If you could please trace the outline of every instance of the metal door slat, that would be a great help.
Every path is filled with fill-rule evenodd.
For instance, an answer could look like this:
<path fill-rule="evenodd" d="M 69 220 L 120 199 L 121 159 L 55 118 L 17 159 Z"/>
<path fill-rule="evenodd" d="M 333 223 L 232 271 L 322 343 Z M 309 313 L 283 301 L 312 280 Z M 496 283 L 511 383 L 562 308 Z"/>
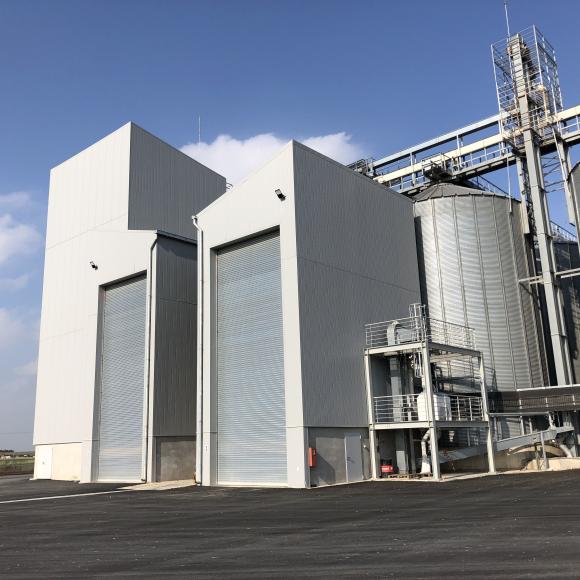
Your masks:
<path fill-rule="evenodd" d="M 101 372 L 97 478 L 102 481 L 139 481 L 142 476 L 143 446 L 144 377 L 146 318 L 146 277 L 140 277 L 129 281 L 106 288 L 103 309 L 101 359 Z"/>
<path fill-rule="evenodd" d="M 264 236 L 225 249 L 217 253 L 217 344 L 218 480 L 219 484 L 287 484 L 285 401 L 282 326 L 282 308 L 280 242 L 277 234 Z"/>

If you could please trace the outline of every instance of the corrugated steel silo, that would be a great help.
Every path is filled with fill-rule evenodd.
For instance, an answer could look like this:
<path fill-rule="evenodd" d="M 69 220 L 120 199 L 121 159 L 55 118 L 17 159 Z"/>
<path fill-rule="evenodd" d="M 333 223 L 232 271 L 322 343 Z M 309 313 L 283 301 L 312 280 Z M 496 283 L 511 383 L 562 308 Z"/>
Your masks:
<path fill-rule="evenodd" d="M 518 281 L 530 276 L 522 231 L 519 202 L 504 196 L 451 184 L 437 184 L 415 196 L 415 215 L 422 297 L 428 308 L 429 316 L 474 328 L 477 348 L 483 353 L 486 370 L 486 381 L 491 388 L 504 391 L 546 385 L 543 347 L 539 335 L 536 312 L 537 298 L 534 287 Z"/>
<path fill-rule="evenodd" d="M 574 376 L 574 383 L 578 383 L 580 379 L 580 277 L 560 278 L 560 287 L 562 292 L 564 308 L 564 318 Z M 558 271 L 580 268 L 580 257 L 577 240 L 567 239 L 561 235 L 556 234 L 554 238 L 554 249 Z"/>

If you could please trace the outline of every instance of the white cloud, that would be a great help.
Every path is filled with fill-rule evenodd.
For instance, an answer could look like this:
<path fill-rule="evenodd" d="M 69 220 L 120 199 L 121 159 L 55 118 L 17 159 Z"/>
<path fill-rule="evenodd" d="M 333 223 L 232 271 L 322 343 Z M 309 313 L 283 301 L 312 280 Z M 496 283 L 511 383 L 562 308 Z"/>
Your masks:
<path fill-rule="evenodd" d="M 5 210 L 21 209 L 32 205 L 32 201 L 31 197 L 29 193 L 22 191 L 5 194 L 0 194 L 0 209 Z"/>
<path fill-rule="evenodd" d="M 236 183 L 243 179 L 270 159 L 289 141 L 270 133 L 256 135 L 244 140 L 237 139 L 228 135 L 220 135 L 211 143 L 190 143 L 180 148 L 183 152 L 226 177 L 229 182 Z M 333 134 L 299 139 L 302 143 L 339 162 L 347 163 L 355 161 L 363 156 L 361 146 L 352 142 L 351 136 L 344 132 Z"/>
<path fill-rule="evenodd" d="M 12 308 L 0 307 L 0 447 L 26 449 L 31 448 L 34 401 L 39 322 L 36 301 L 31 305 L 26 302 L 30 297 L 15 295 L 19 306 Z M 5 275 L 0 278 L 0 304 L 4 303 L 5 291 L 17 291 L 27 286 L 41 264 L 29 261 L 39 259 L 42 242 L 40 232 L 42 219 L 40 213 L 44 214 L 44 207 L 35 201 L 28 192 L 20 191 L 0 195 L 0 269 L 10 258 L 32 255 L 25 260 L 14 260 L 14 265 L 20 270 L 15 270 L 11 263 L 9 272 L 1 272 Z M 23 266 L 32 270 L 24 273 Z"/>
<path fill-rule="evenodd" d="M 32 438 L 36 375 L 36 358 L 38 351 L 38 333 L 39 323 L 37 311 L 24 308 L 10 308 L 0 307 L 0 448 L 12 448 L 23 450 L 31 448 Z"/>
<path fill-rule="evenodd" d="M 20 340 L 26 336 L 26 325 L 21 317 L 17 315 L 14 311 L 9 309 L 0 307 L 0 351 L 4 347 L 15 344 Z"/>
<path fill-rule="evenodd" d="M 20 376 L 31 377 L 35 377 L 37 373 L 37 368 L 38 362 L 35 358 L 35 360 L 30 361 L 22 366 L 16 367 L 14 371 L 16 375 Z"/>
<path fill-rule="evenodd" d="M 40 235 L 36 227 L 30 224 L 22 223 L 15 220 L 11 215 L 6 213 L 0 216 L 0 265 L 14 256 L 33 253 L 38 247 L 40 240 Z"/>
<path fill-rule="evenodd" d="M 26 287 L 31 279 L 32 275 L 31 273 L 27 273 L 11 278 L 0 278 L 0 289 L 3 289 L 13 291 L 19 290 Z"/>

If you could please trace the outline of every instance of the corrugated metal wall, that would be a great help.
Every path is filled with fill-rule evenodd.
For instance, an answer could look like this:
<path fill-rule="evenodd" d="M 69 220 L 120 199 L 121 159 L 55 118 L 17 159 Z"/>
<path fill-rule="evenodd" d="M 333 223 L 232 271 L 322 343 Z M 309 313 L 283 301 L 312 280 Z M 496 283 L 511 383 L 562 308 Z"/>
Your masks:
<path fill-rule="evenodd" d="M 544 385 L 540 347 L 533 315 L 533 296 L 518 281 L 529 276 L 521 233 L 520 214 L 517 202 L 501 196 L 486 194 L 458 186 L 447 185 L 424 192 L 415 204 L 416 225 L 422 295 L 430 316 L 474 328 L 477 348 L 483 352 L 488 386 L 503 391 Z M 446 372 L 455 372 L 449 366 Z"/>
<path fill-rule="evenodd" d="M 217 345 L 217 446 L 218 468 L 217 478 L 219 483 L 266 484 L 287 484 L 286 418 L 282 318 L 280 238 L 277 233 L 231 246 L 218 252 L 216 269 L 217 289 Z"/>
<path fill-rule="evenodd" d="M 572 277 L 559 280 L 564 303 L 564 314 L 567 334 L 574 375 L 574 383 L 580 382 L 580 277 Z M 577 242 L 560 241 L 556 241 L 554 248 L 557 266 L 557 270 L 566 270 L 580 267 L 580 258 Z"/>
<path fill-rule="evenodd" d="M 195 244 L 159 235 L 157 243 L 155 276 L 156 286 L 155 290 L 154 383 L 152 432 L 155 450 L 153 478 L 159 481 L 171 479 L 188 479 L 193 477 L 195 460 L 196 410 L 196 382 L 197 248 Z"/>
<path fill-rule="evenodd" d="M 196 232 L 191 223 L 191 215 L 197 213 L 224 193 L 226 189 L 225 178 L 162 141 L 136 125 L 131 124 L 131 141 L 129 187 L 129 204 L 128 225 L 129 229 L 158 229 L 190 238 L 196 238 Z"/>
<path fill-rule="evenodd" d="M 155 380 L 153 436 L 195 436 L 196 396 L 196 303 L 197 249 L 195 245 L 177 240 L 159 237 L 156 256 L 155 335 Z"/>
<path fill-rule="evenodd" d="M 364 347 L 364 324 L 407 316 L 409 304 L 420 300 L 412 205 L 407 197 L 389 190 L 329 159 L 297 144 L 294 152 L 296 224 L 296 240 L 298 264 L 300 335 L 304 417 L 304 424 L 311 427 L 360 427 L 368 425 L 367 406 L 362 352 Z"/>
<path fill-rule="evenodd" d="M 143 417 L 145 391 L 144 378 L 146 319 L 146 277 L 141 277 L 106 288 L 103 304 L 99 427 L 98 432 L 98 459 L 97 480 L 128 481 L 138 481 L 142 478 L 143 454 Z"/>

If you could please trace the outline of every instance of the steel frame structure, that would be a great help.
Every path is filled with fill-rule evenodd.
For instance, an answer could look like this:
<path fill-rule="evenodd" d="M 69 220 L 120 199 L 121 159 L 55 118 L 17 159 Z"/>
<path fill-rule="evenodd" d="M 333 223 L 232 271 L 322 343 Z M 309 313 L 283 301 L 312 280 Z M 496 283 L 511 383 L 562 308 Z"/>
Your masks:
<path fill-rule="evenodd" d="M 377 431 L 384 430 L 422 429 L 429 433 L 431 452 L 431 473 L 434 480 L 441 480 L 438 429 L 446 429 L 474 427 L 485 429 L 489 473 L 495 473 L 494 443 L 490 419 L 482 353 L 476 349 L 472 329 L 465 327 L 461 334 L 462 340 L 457 341 L 457 334 L 435 334 L 430 331 L 429 321 L 425 314 L 424 306 L 415 304 L 410 306 L 410 317 L 408 318 L 367 325 L 366 332 L 367 343 L 364 352 L 364 360 L 372 475 L 373 479 L 378 479 L 379 464 L 377 454 Z M 412 353 L 418 361 L 423 392 L 425 396 L 426 416 L 398 422 L 379 422 L 375 416 L 374 407 L 374 391 L 371 368 L 371 357 L 394 357 L 406 353 Z M 460 358 L 468 356 L 477 360 L 477 371 L 481 403 L 481 419 L 443 420 L 437 417 L 431 363 L 449 357 Z M 383 330 L 383 325 L 396 329 L 403 327 L 402 339 L 397 339 L 396 335 Z M 371 329 L 375 325 L 379 325 L 379 341 Z"/>
<path fill-rule="evenodd" d="M 557 63 L 554 49 L 537 28 L 533 26 L 491 45 L 499 113 L 495 115 L 378 160 L 362 160 L 352 164 L 352 168 L 393 189 L 411 196 L 438 181 L 458 182 L 503 194 L 481 176 L 516 164 L 524 227 L 531 253 L 534 243 L 538 246 L 541 269 L 533 278 L 533 283 L 542 283 L 544 287 L 550 340 L 552 344 L 557 384 L 564 385 L 572 382 L 572 370 L 564 322 L 562 298 L 558 283 L 559 274 L 556 270 L 553 242 L 554 231 L 550 219 L 546 195 L 549 190 L 564 189 L 570 224 L 580 224 L 580 204 L 571 179 L 570 147 L 580 142 L 580 105 L 564 110 L 558 75 Z M 580 271 L 569 271 L 566 276 L 580 275 Z"/>

